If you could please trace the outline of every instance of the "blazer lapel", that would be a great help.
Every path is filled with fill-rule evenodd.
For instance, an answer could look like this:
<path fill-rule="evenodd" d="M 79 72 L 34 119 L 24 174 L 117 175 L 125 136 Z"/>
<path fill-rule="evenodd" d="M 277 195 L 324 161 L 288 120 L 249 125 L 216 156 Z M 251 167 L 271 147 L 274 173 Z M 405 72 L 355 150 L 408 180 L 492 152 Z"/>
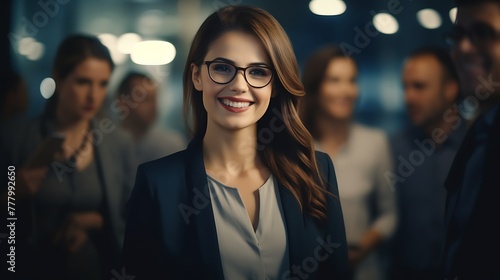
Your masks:
<path fill-rule="evenodd" d="M 100 142 L 94 143 L 96 162 L 99 168 L 99 175 L 101 178 L 101 183 L 107 199 L 110 204 L 110 209 L 116 209 L 120 205 L 115 205 L 115 198 L 119 197 L 119 193 L 113 193 L 109 186 L 113 185 L 114 181 L 113 183 L 113 172 L 108 168 L 116 165 L 114 157 L 105 154 L 105 150 L 107 152 L 113 151 L 112 142 L 108 141 L 107 137 L 102 137 Z M 94 119 L 92 122 L 92 127 L 96 127 L 97 123 Z"/>
<path fill-rule="evenodd" d="M 456 233 L 451 221 L 456 207 L 460 189 L 463 182 L 463 178 L 468 160 L 472 154 L 476 146 L 475 135 L 476 122 L 475 122 L 469 129 L 456 155 L 451 168 L 448 174 L 448 176 L 445 182 L 445 187 L 447 190 L 447 196 L 445 217 L 446 233 L 445 232 L 446 240 L 442 257 L 442 261 L 443 263 L 450 245 L 451 236 Z M 492 158 L 494 154 L 490 148 L 486 157 L 484 179 L 486 179 L 492 173 L 490 169 L 491 168 L 489 162 L 494 160 Z M 498 131 L 494 131 L 492 137 L 490 137 L 490 146 L 493 139 L 498 139 Z M 499 113 L 495 120 L 495 125 L 500 126 L 499 121 L 500 123 Z"/>
<path fill-rule="evenodd" d="M 458 196 L 458 191 L 462 183 L 463 177 L 467 162 L 473 151 L 475 146 L 474 131 L 475 125 L 472 125 L 469 129 L 459 149 L 456 154 L 456 155 L 445 182 L 445 187 L 447 191 L 447 196 L 445 218 L 445 223 L 448 232 L 450 229 L 450 225 L 451 217 L 455 209 Z"/>
<path fill-rule="evenodd" d="M 302 245 L 305 237 L 303 213 L 297 201 L 291 192 L 278 182 L 281 201 L 284 214 L 285 221 L 287 233 L 289 252 L 290 267 L 294 266 L 300 266 L 304 258 L 304 249 Z"/>
<path fill-rule="evenodd" d="M 117 176 L 122 176 L 122 174 L 117 174 L 115 167 L 117 163 L 115 162 L 116 158 L 113 140 L 110 139 L 111 135 L 104 135 L 99 142 L 94 142 L 95 157 L 99 179 L 103 191 L 107 206 L 106 209 L 109 216 L 109 219 L 112 225 L 112 229 L 117 239 L 118 245 L 117 243 L 118 248 L 121 248 L 123 241 L 123 235 L 119 233 L 124 231 L 124 223 L 122 219 L 122 214 L 119 209 L 122 209 L 121 200 L 122 195 L 121 190 L 122 186 L 121 186 Z M 92 124 L 93 128 L 97 127 L 97 121 L 93 119 Z"/>
<path fill-rule="evenodd" d="M 472 125 L 469 129 L 460 146 L 457 152 L 454 160 L 445 182 L 445 187 L 448 192 L 452 192 L 459 188 L 463 178 L 463 173 L 465 169 L 468 159 L 473 152 L 475 143 L 474 136 L 475 125 Z"/>
<path fill-rule="evenodd" d="M 224 279 L 215 222 L 208 186 L 207 178 L 203 160 L 202 139 L 203 138 L 199 137 L 192 140 L 187 149 L 187 159 L 186 163 L 187 169 L 187 183 L 193 203 L 193 207 L 199 211 L 198 214 L 193 216 L 194 224 L 200 246 L 204 268 L 204 273 L 207 279 Z"/>

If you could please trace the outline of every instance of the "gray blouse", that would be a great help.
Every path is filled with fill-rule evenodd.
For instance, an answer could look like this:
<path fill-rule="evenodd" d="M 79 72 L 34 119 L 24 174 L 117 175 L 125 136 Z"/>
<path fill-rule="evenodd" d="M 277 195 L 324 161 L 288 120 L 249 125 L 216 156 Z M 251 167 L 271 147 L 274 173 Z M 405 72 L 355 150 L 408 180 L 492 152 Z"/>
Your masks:
<path fill-rule="evenodd" d="M 242 279 L 280 279 L 289 267 L 289 260 L 287 238 L 282 207 L 278 189 L 278 185 L 272 175 L 267 180 L 258 190 L 260 199 L 259 220 L 255 232 L 237 188 L 227 186 L 207 175 L 209 189 L 214 215 L 223 270 L 225 279 L 237 280 Z"/>
<path fill-rule="evenodd" d="M 391 237 L 396 227 L 397 213 L 395 202 L 395 196 L 385 175 L 392 171 L 393 166 L 388 141 L 383 131 L 356 124 L 352 124 L 350 128 L 349 137 L 345 144 L 335 156 L 330 155 L 334 164 L 337 177 L 340 198 L 344 219 L 347 240 L 349 245 L 358 245 L 368 230 L 375 229 L 387 240 Z M 371 254 L 358 265 L 353 280 L 368 279 L 375 280 L 382 279 L 383 270 L 377 254 Z M 316 143 L 316 149 L 321 150 L 320 144 Z"/>

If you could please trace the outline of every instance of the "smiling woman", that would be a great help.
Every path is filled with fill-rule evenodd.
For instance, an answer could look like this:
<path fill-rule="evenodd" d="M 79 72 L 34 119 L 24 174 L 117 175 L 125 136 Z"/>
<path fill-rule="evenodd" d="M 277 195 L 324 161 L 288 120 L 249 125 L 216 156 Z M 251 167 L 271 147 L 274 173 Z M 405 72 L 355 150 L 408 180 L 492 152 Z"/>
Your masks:
<path fill-rule="evenodd" d="M 270 62 L 264 49 L 257 38 L 237 30 L 225 33 L 215 40 L 207 54 L 204 62 L 199 68 L 194 62 L 191 66 L 192 70 L 192 80 L 197 91 L 202 92 L 204 108 L 207 112 L 207 133 L 215 132 L 215 135 L 221 135 L 224 126 L 236 129 L 250 126 L 254 126 L 254 131 L 247 130 L 254 139 L 256 134 L 255 130 L 257 121 L 262 118 L 268 107 L 270 102 L 272 87 L 268 86 L 272 78 L 272 72 L 269 67 Z M 236 67 L 236 63 L 246 67 Z"/>
<path fill-rule="evenodd" d="M 134 190 L 129 201 L 123 260 L 128 273 L 140 279 L 152 279 L 160 275 L 166 278 L 201 279 L 286 279 L 295 277 L 315 279 L 345 279 L 347 264 L 347 247 L 335 173 L 329 156 L 314 151 L 312 138 L 299 119 L 296 107 L 298 99 L 304 92 L 298 73 L 297 63 L 289 39 L 280 25 L 269 13 L 257 8 L 245 6 L 230 6 L 217 11 L 208 17 L 195 35 L 186 63 L 183 76 L 185 117 L 192 130 L 193 139 L 186 150 L 139 166 Z"/>

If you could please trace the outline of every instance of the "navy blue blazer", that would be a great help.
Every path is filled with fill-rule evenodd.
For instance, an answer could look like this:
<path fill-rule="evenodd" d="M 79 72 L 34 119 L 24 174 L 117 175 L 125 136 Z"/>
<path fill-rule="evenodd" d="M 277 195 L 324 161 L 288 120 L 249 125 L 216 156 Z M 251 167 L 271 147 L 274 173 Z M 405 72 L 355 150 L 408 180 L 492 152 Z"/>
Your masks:
<path fill-rule="evenodd" d="M 202 138 L 193 140 L 185 150 L 138 166 L 135 185 L 127 205 L 126 229 L 122 260 L 127 275 L 135 275 L 137 280 L 146 279 L 224 279 L 214 217 L 210 199 L 202 149 Z M 328 191 L 335 195 L 327 198 L 328 221 L 326 226 L 320 226 L 309 214 L 302 212 L 293 194 L 279 182 L 279 190 L 284 213 L 289 250 L 290 271 L 278 279 L 346 279 L 348 267 L 346 237 L 336 178 L 331 159 L 325 153 L 316 152 L 317 162 L 324 177 L 328 182 Z"/>
<path fill-rule="evenodd" d="M 450 279 L 488 279 L 500 279 L 500 271 L 498 267 L 500 263 L 500 211 L 500 174 L 499 170 L 500 162 L 500 110 L 497 110 L 489 135 L 487 150 L 483 173 L 476 176 L 482 176 L 482 181 L 478 196 L 468 224 L 464 231 L 463 239 L 452 266 L 452 275 L 444 275 Z M 441 265 L 443 271 L 451 243 L 458 233 L 456 226 L 452 221 L 454 211 L 462 184 L 467 163 L 476 146 L 474 139 L 476 123 L 469 130 L 455 158 L 446 181 L 445 186 L 448 192 L 447 198 L 446 217 L 447 231 L 443 257 Z"/>

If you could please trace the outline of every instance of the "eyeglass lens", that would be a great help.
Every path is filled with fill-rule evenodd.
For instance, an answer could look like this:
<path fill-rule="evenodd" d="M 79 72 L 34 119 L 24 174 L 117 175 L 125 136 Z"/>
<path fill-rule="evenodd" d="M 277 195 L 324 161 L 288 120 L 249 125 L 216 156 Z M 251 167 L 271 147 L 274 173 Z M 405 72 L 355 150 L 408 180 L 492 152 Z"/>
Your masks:
<path fill-rule="evenodd" d="M 228 63 L 222 62 L 211 62 L 209 65 L 209 73 L 214 82 L 222 84 L 228 83 L 232 81 L 236 75 L 238 69 L 233 65 Z M 246 80 L 251 86 L 256 87 L 263 87 L 267 85 L 270 81 L 272 77 L 272 72 L 269 68 L 261 66 L 251 66 L 247 68 L 246 67 L 244 75 Z"/>
<path fill-rule="evenodd" d="M 500 36 L 493 28 L 487 24 L 478 22 L 473 24 L 467 29 L 461 26 L 454 26 L 452 30 L 447 34 L 446 38 L 448 43 L 452 45 L 458 44 L 465 36 L 475 43 L 482 43 L 490 41 Z"/>

